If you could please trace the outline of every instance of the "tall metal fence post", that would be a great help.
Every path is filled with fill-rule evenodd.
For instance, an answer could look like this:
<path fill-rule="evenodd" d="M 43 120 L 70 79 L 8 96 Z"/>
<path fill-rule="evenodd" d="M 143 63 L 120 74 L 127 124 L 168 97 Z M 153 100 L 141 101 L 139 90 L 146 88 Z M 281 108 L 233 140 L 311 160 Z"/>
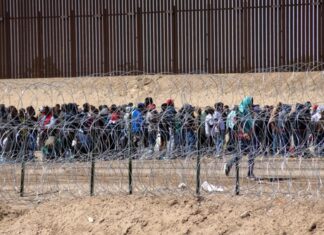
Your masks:
<path fill-rule="evenodd" d="M 197 154 L 196 171 L 196 195 L 199 196 L 200 194 L 200 174 L 201 166 L 200 157 L 201 141 L 200 136 L 201 138 L 201 115 L 198 115 L 198 130 L 197 147 Z"/>
<path fill-rule="evenodd" d="M 235 165 L 236 171 L 236 175 L 235 190 L 235 195 L 239 195 L 240 191 L 239 175 L 239 161 L 236 161 Z"/>
<path fill-rule="evenodd" d="M 6 67 L 6 76 L 7 78 L 11 78 L 11 42 L 10 25 L 10 14 L 7 10 L 5 13 L 5 38 L 6 44 L 5 42 L 6 58 L 6 63 L 5 61 Z"/>
<path fill-rule="evenodd" d="M 27 136 L 25 139 L 23 136 L 23 143 L 24 143 L 21 147 L 19 152 L 19 156 L 18 156 L 21 161 L 21 172 L 20 189 L 20 197 L 24 197 L 25 175 L 26 162 L 29 158 L 29 153 L 27 147 Z"/>
<path fill-rule="evenodd" d="M 214 23 L 212 19 L 212 9 L 210 1 L 207 6 L 207 16 L 208 28 L 208 32 L 207 36 L 208 42 L 207 53 L 206 53 L 208 56 L 208 70 L 207 68 L 208 73 L 212 73 L 213 71 L 212 57 L 213 43 L 213 27 Z"/>
<path fill-rule="evenodd" d="M 142 17 L 142 8 L 139 6 L 137 9 L 136 17 L 137 19 L 137 57 L 138 65 L 137 69 L 140 74 L 141 74 L 144 72 L 143 63 L 143 34 Z"/>
<path fill-rule="evenodd" d="M 249 10 L 248 5 L 246 0 L 242 0 L 242 8 L 241 13 L 242 11 L 241 17 L 242 15 L 241 22 L 241 26 L 242 24 L 241 31 L 241 43 L 240 45 L 242 54 L 241 55 L 241 67 L 240 72 L 242 73 L 247 72 L 249 71 L 251 66 L 250 65 L 249 51 L 250 51 L 249 47 L 250 41 L 249 37 L 250 31 L 249 21 L 248 20 L 250 16 L 249 14 Z"/>
<path fill-rule="evenodd" d="M 95 170 L 95 159 L 94 154 L 91 154 L 91 166 L 90 181 L 90 196 L 93 196 L 94 194 L 94 186 Z"/>
<path fill-rule="evenodd" d="M 24 189 L 25 173 L 25 160 L 23 155 L 22 159 L 21 168 L 21 174 L 20 189 L 20 197 L 23 197 L 24 195 Z"/>
<path fill-rule="evenodd" d="M 279 63 L 279 67 L 285 65 L 285 55 L 286 57 L 285 50 L 285 32 L 285 0 L 281 0 L 280 3 L 279 13 L 280 15 L 280 24 L 279 28 L 280 36 L 280 43 L 279 41 L 280 48 L 279 57 L 280 55 Z"/>
<path fill-rule="evenodd" d="M 0 1 L 0 78 L 5 78 L 5 70 L 3 65 L 5 60 L 4 58 L 5 46 L 5 30 L 4 32 L 5 26 L 5 22 L 4 20 L 5 16 L 3 13 L 3 3 L 4 2 Z"/>
<path fill-rule="evenodd" d="M 132 178 L 132 162 L 131 149 L 132 145 L 131 140 L 132 142 L 131 137 L 131 124 L 130 120 L 127 121 L 129 122 L 128 129 L 128 161 L 129 159 L 128 164 L 128 172 L 129 188 L 129 194 L 131 195 L 133 192 L 133 187 L 132 183 L 133 185 Z"/>
<path fill-rule="evenodd" d="M 173 5 L 172 8 L 172 59 L 173 59 L 172 63 L 173 73 L 176 74 L 179 72 L 178 67 L 178 47 L 177 22 L 177 9 L 176 5 Z"/>
<path fill-rule="evenodd" d="M 109 39 L 108 24 L 108 11 L 105 7 L 103 15 L 103 33 L 104 43 L 103 41 L 104 49 L 104 73 L 106 73 L 110 72 L 109 69 L 109 44 L 108 37 Z"/>
<path fill-rule="evenodd" d="M 235 195 L 239 195 L 240 191 L 239 173 L 239 170 L 241 158 L 241 143 L 239 139 L 236 139 L 235 143 L 236 147 L 236 153 L 233 154 L 237 154 L 237 158 L 235 162 L 235 168 L 236 172 L 235 181 Z"/>
<path fill-rule="evenodd" d="M 319 62 L 321 63 L 319 69 L 322 70 L 324 69 L 324 65 L 322 64 L 324 61 L 324 42 L 323 44 L 324 38 L 324 0 L 322 0 L 320 1 L 319 10 L 319 38 L 318 42 L 320 42 L 319 45 L 319 57 L 320 61 Z"/>
<path fill-rule="evenodd" d="M 76 58 L 76 34 L 75 17 L 75 12 L 76 11 L 72 10 L 70 12 L 70 30 L 71 36 L 70 34 L 71 40 L 71 75 L 72 77 L 76 77 L 77 76 L 76 67 L 77 63 Z"/>
<path fill-rule="evenodd" d="M 37 77 L 42 78 L 44 77 L 45 69 L 44 61 L 43 44 L 43 32 L 42 15 L 41 11 L 38 11 L 37 16 L 37 28 L 38 36 L 37 34 L 38 52 L 38 56 L 37 73 Z"/>

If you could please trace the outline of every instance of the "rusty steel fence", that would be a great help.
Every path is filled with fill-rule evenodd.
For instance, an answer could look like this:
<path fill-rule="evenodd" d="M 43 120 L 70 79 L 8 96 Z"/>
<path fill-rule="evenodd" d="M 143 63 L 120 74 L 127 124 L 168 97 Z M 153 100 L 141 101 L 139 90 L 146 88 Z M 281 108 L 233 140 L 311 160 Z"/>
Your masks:
<path fill-rule="evenodd" d="M 294 70 L 323 69 L 320 65 L 324 60 L 324 0 L 182 0 L 0 0 L 0 78 L 57 77 L 96 75 L 107 75 L 125 73 L 226 73 L 272 71 L 283 71 L 285 67 Z"/>

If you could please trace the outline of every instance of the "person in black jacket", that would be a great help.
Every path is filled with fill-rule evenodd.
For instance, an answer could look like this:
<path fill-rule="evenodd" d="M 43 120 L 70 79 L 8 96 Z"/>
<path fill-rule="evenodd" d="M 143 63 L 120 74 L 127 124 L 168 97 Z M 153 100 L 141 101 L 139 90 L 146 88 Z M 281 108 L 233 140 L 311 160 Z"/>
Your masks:
<path fill-rule="evenodd" d="M 296 156 L 300 156 L 304 157 L 308 156 L 307 145 L 308 141 L 309 127 L 311 119 L 311 116 L 309 108 L 302 104 L 297 103 L 294 110 L 293 109 L 289 116 L 290 128 L 290 129 L 292 133 L 294 146 L 295 147 L 294 152 Z"/>

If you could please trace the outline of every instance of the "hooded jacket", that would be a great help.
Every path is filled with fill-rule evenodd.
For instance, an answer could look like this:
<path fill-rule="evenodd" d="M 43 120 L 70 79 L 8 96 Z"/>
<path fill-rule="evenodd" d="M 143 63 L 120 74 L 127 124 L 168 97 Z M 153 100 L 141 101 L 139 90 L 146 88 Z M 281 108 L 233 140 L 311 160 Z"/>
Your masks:
<path fill-rule="evenodd" d="M 143 131 L 144 119 L 144 118 L 141 111 L 139 109 L 135 109 L 132 113 L 131 120 L 131 128 L 133 133 L 139 133 Z"/>
<path fill-rule="evenodd" d="M 250 110 L 250 107 L 253 103 L 253 98 L 249 96 L 246 96 L 242 101 L 239 106 L 239 110 L 238 115 L 240 122 L 242 128 L 244 133 L 248 133 L 251 131 L 253 124 L 252 114 Z"/>

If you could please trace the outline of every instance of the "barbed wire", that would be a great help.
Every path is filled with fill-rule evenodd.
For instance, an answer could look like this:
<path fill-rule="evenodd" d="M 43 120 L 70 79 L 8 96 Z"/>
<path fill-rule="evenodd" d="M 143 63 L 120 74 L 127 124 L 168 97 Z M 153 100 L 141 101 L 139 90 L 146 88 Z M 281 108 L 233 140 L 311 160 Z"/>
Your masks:
<path fill-rule="evenodd" d="M 95 75 L 84 78 L 66 78 L 23 80 L 0 80 L 4 92 L 0 96 L 0 140 L 0 192 L 2 199 L 13 200 L 21 195 L 34 202 L 55 197 L 120 194 L 134 193 L 155 194 L 192 194 L 213 192 L 232 195 L 239 179 L 239 190 L 241 194 L 254 195 L 323 196 L 324 138 L 324 75 L 322 71 L 290 72 L 291 66 L 281 67 L 283 72 L 251 73 L 244 74 L 154 75 L 143 74 L 134 76 L 127 76 L 137 71 L 126 73 L 118 72 L 119 77 L 103 77 L 111 74 Z M 311 65 L 298 65 L 302 68 L 312 68 Z M 236 177 L 235 165 L 240 177 Z"/>

